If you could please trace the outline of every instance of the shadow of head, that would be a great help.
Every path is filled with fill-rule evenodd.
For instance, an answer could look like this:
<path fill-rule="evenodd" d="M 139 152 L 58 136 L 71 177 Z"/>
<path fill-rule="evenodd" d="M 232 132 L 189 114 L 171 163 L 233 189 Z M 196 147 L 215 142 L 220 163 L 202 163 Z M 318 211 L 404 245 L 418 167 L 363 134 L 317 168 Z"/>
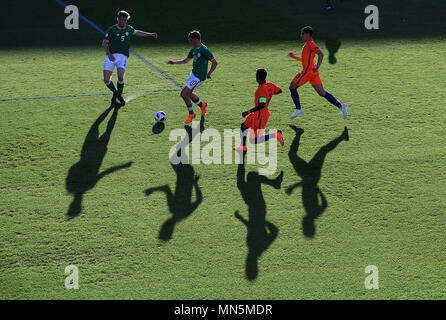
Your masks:
<path fill-rule="evenodd" d="M 254 183 L 252 184 L 258 183 L 260 179 L 259 180 L 259 176 L 258 172 L 254 171 L 250 171 L 247 175 L 247 179 L 246 177 L 248 183 Z"/>
<path fill-rule="evenodd" d="M 328 59 L 330 64 L 335 64 L 337 61 L 337 57 L 336 59 L 335 55 L 338 51 L 341 45 L 341 43 L 340 41 L 336 39 L 329 38 L 325 40 L 326 46 L 329 52 L 329 55 Z"/>

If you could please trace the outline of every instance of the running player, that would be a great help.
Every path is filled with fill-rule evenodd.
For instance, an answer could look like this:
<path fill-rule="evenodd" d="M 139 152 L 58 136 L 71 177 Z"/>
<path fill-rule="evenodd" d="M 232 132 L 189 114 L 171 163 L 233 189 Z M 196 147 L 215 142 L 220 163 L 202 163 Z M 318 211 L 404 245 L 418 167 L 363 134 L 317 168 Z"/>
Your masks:
<path fill-rule="evenodd" d="M 247 151 L 246 140 L 246 130 L 250 127 L 250 142 L 254 144 L 262 143 L 269 140 L 271 138 L 276 138 L 281 144 L 283 147 L 284 143 L 281 129 L 275 132 L 267 135 L 263 134 L 270 114 L 269 112 L 268 105 L 273 95 L 282 93 L 282 90 L 272 82 L 266 81 L 267 73 L 266 69 L 257 69 L 256 74 L 256 79 L 259 85 L 255 93 L 255 107 L 243 112 L 242 116 L 247 118 L 241 125 L 241 145 L 233 148 L 235 150 Z"/>
<path fill-rule="evenodd" d="M 122 10 L 118 12 L 117 19 L 117 24 L 107 29 L 102 45 L 106 53 L 103 74 L 103 79 L 108 88 L 113 92 L 112 103 L 115 103 L 117 98 L 119 100 L 122 106 L 125 105 L 125 101 L 122 96 L 124 85 L 124 78 L 126 67 L 126 63 L 129 56 L 129 49 L 132 36 L 147 37 L 157 38 L 157 33 L 152 33 L 136 30 L 131 26 L 126 24 L 130 17 L 128 12 Z M 115 67 L 117 68 L 117 78 L 118 76 L 117 90 L 111 78 L 111 77 Z"/>
<path fill-rule="evenodd" d="M 344 119 L 347 117 L 347 104 L 342 104 L 332 95 L 328 92 L 324 90 L 319 74 L 319 69 L 323 59 L 323 53 L 313 40 L 312 37 L 313 32 L 312 27 L 308 26 L 301 29 L 301 37 L 305 44 L 302 50 L 302 57 L 297 57 L 291 52 L 287 55 L 302 62 L 302 71 L 297 74 L 292 81 L 289 88 L 291 93 L 291 96 L 296 107 L 296 111 L 290 116 L 290 119 L 294 119 L 298 116 L 303 114 L 297 89 L 302 86 L 307 82 L 310 82 L 313 87 L 320 96 L 326 98 L 331 103 L 340 109 L 343 115 Z M 315 55 L 318 55 L 318 61 L 316 66 L 314 63 L 314 59 Z"/>
<path fill-rule="evenodd" d="M 189 114 L 184 123 L 190 123 L 196 117 L 193 108 L 192 101 L 200 107 L 202 116 L 204 116 L 206 112 L 207 103 L 202 101 L 193 91 L 203 84 L 206 79 L 211 79 L 211 75 L 217 67 L 218 63 L 211 52 L 201 41 L 201 35 L 199 31 L 193 30 L 188 35 L 188 41 L 193 46 L 188 55 L 185 59 L 176 61 L 169 60 L 167 64 L 183 64 L 187 63 L 193 58 L 193 68 L 186 83 L 186 86 L 181 90 L 181 95 L 187 107 Z M 212 64 L 208 73 L 208 63 L 210 60 Z"/>

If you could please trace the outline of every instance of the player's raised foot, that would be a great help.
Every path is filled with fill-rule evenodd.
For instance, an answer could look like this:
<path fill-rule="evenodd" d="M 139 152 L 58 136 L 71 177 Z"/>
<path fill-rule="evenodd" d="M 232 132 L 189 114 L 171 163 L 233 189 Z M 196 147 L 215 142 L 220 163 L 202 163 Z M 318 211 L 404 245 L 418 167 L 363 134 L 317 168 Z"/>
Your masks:
<path fill-rule="evenodd" d="M 290 119 L 293 119 L 297 117 L 298 116 L 303 115 L 304 111 L 301 109 L 296 109 L 296 110 L 290 117 Z"/>
<path fill-rule="evenodd" d="M 240 151 L 247 151 L 247 146 L 239 145 L 241 146 L 234 147 L 233 150 Z"/>
<path fill-rule="evenodd" d="M 191 113 L 193 114 L 189 114 L 187 118 L 184 122 L 184 123 L 188 124 L 186 123 L 191 123 L 192 121 L 195 117 L 195 113 Z"/>
<path fill-rule="evenodd" d="M 114 104 L 117 102 L 117 95 L 118 94 L 114 93 L 111 100 L 111 103 Z"/>
<path fill-rule="evenodd" d="M 277 130 L 276 135 L 276 139 L 280 142 L 281 146 L 284 146 L 284 142 L 283 135 L 281 130 Z"/>
<path fill-rule="evenodd" d="M 201 111 L 201 115 L 204 116 L 205 116 L 206 112 L 207 103 L 206 102 L 202 102 L 202 106 L 200 107 L 199 107 Z"/>
<path fill-rule="evenodd" d="M 341 109 L 341 111 L 345 120 L 347 117 L 347 104 L 342 104 Z"/>
<path fill-rule="evenodd" d="M 126 104 L 126 103 L 123 97 L 121 96 L 123 95 L 117 95 L 117 99 L 118 99 L 122 107 L 123 106 Z"/>

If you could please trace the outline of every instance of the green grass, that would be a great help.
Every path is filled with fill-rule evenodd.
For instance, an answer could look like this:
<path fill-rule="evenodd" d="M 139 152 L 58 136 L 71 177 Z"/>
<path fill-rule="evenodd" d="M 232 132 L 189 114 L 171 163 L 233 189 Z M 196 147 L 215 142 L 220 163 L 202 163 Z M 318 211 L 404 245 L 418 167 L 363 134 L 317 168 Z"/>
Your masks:
<path fill-rule="evenodd" d="M 0 285 L 0 299 L 431 299 L 444 299 L 446 295 L 445 237 L 446 223 L 446 148 L 444 97 L 446 92 L 442 82 L 445 73 L 446 43 L 443 38 L 402 40 L 386 38 L 370 41 L 346 40 L 337 54 L 338 64 L 323 63 L 320 74 L 325 88 L 341 100 L 349 103 L 349 118 L 344 121 L 340 112 L 316 94 L 309 84 L 299 90 L 305 114 L 300 120 L 289 120 L 293 105 L 287 89 L 290 81 L 300 67 L 285 55 L 289 51 L 299 51 L 302 44 L 288 41 L 210 43 L 210 48 L 220 63 L 212 80 L 205 83 L 196 93 L 209 104 L 205 127 L 219 130 L 239 128 L 241 111 L 252 106 L 255 87 L 255 69 L 263 66 L 269 71 L 268 79 L 281 87 L 285 93 L 273 98 L 270 106 L 271 116 L 267 127 L 284 129 L 285 148 L 278 148 L 278 170 L 272 179 L 285 172 L 280 190 L 267 185 L 261 186 L 266 205 L 266 220 L 278 228 L 278 236 L 258 260 L 258 277 L 252 282 L 245 277 L 247 228 L 234 215 L 235 210 L 248 219 L 248 208 L 237 186 L 237 165 L 193 165 L 203 199 L 196 210 L 177 225 L 170 241 L 164 242 L 157 239 L 161 226 L 171 216 L 164 192 L 145 196 L 145 189 L 168 184 L 174 192 L 177 178 L 169 162 L 169 151 L 174 144 L 168 140 L 171 130 L 183 127 L 186 109 L 177 92 L 130 95 L 131 101 L 119 111 L 99 172 L 130 162 L 131 166 L 106 175 L 84 194 L 81 214 L 71 218 L 67 213 L 73 197 L 65 188 L 69 171 L 80 159 L 81 149 L 91 127 L 109 105 L 110 96 L 0 103 Z M 104 93 L 108 90 L 101 81 L 103 53 L 100 47 L 61 48 L 35 48 L 2 50 L 0 71 L 6 81 L 0 81 L 1 99 Z M 295 135 L 289 124 L 305 129 L 300 142 L 298 155 L 307 162 L 325 145 L 341 134 L 346 125 L 349 130 L 350 141 L 343 141 L 326 156 L 318 186 L 327 199 L 328 207 L 315 221 L 315 236 L 305 238 L 302 220 L 305 215 L 300 187 L 288 196 L 284 190 L 301 181 L 287 155 Z M 183 85 L 192 66 L 167 66 L 165 61 L 184 57 L 188 51 L 187 43 L 144 46 L 138 43 L 133 49 Z M 169 90 L 176 87 L 131 56 L 126 77 L 126 91 Z M 66 290 L 64 268 L 71 264 L 79 266 L 80 290 Z M 380 290 L 366 290 L 364 268 L 375 264 L 379 269 Z M 167 112 L 166 128 L 158 135 L 152 134 L 153 115 L 160 108 Z M 99 126 L 99 134 L 106 132 L 108 123 L 113 116 L 111 111 Z M 92 167 L 96 153 L 94 148 L 87 153 L 87 169 Z M 246 172 L 257 171 L 258 165 L 246 165 Z M 89 180 L 93 177 L 81 168 L 79 172 Z M 181 180 L 184 187 L 190 180 Z"/>

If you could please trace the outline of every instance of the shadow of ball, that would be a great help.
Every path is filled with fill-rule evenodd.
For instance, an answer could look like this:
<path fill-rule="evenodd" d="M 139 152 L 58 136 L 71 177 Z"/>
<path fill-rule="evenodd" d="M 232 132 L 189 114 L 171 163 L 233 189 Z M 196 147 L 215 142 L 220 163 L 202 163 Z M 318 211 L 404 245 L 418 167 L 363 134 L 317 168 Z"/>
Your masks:
<path fill-rule="evenodd" d="M 152 132 L 155 134 L 159 134 L 164 130 L 165 126 L 166 125 L 162 122 L 157 122 L 153 125 L 152 130 Z"/>

